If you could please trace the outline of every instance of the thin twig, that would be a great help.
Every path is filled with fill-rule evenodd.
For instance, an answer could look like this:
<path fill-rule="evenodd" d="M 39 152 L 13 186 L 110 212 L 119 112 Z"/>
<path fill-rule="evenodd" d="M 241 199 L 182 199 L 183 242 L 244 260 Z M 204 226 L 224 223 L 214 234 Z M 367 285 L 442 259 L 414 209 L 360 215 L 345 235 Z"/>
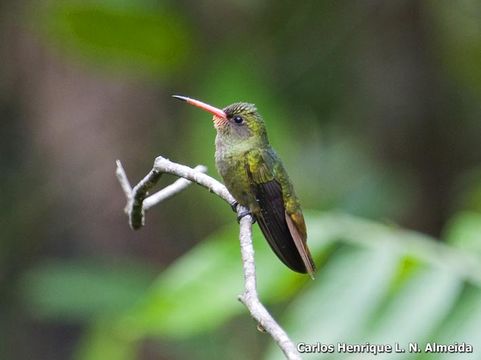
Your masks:
<path fill-rule="evenodd" d="M 147 210 L 159 203 L 173 196 L 187 188 L 192 182 L 184 178 L 180 178 L 172 184 L 167 186 L 161 190 L 145 199 L 143 205 L 144 210 Z M 192 170 L 198 171 L 204 173 L 207 171 L 207 167 L 202 165 L 198 165 Z"/>
<path fill-rule="evenodd" d="M 252 217 L 249 215 L 241 218 L 240 223 L 240 243 L 243 266 L 244 274 L 245 288 L 243 294 L 239 296 L 239 300 L 249 309 L 251 315 L 261 326 L 275 341 L 284 353 L 287 359 L 293 360 L 301 358 L 294 344 L 280 325 L 275 320 L 260 301 L 257 291 L 256 282 L 256 276 L 254 256 L 254 250 L 252 242 Z M 238 215 L 247 210 L 239 206 L 238 209 Z"/>
<path fill-rule="evenodd" d="M 125 211 L 129 219 L 129 224 L 132 229 L 137 230 L 145 225 L 145 211 L 188 187 L 192 182 L 183 178 L 177 180 L 172 184 L 149 196 L 148 195 L 149 190 L 155 186 L 163 173 L 170 173 L 167 171 L 163 171 L 162 166 L 159 167 L 154 164 L 153 168 L 133 189 L 131 186 L 120 160 L 117 160 L 116 175 L 127 199 L 127 203 Z M 204 165 L 199 165 L 190 170 L 202 173 L 208 171 Z M 168 159 L 160 158 L 167 161 L 167 164 L 170 163 Z M 160 160 L 161 165 L 166 165 Z"/>
<path fill-rule="evenodd" d="M 154 165 L 154 169 L 184 178 L 196 183 L 206 188 L 226 201 L 232 206 L 237 203 L 236 201 L 223 184 L 211 177 L 203 173 L 197 171 L 187 166 L 172 162 L 160 156 L 155 159 Z"/>
<path fill-rule="evenodd" d="M 238 204 L 222 183 L 203 173 L 207 168 L 199 166 L 193 169 L 184 165 L 178 164 L 160 156 L 155 159 L 153 168 L 146 177 L 142 180 L 132 189 L 121 163 L 118 160 L 116 173 L 127 200 L 127 206 L 126 211 L 129 217 L 129 222 L 135 230 L 134 224 L 140 228 L 144 223 L 144 211 L 183 190 L 192 182 L 196 183 L 206 188 L 226 201 L 229 205 L 234 206 Z M 269 333 L 289 360 L 297 360 L 301 359 L 294 344 L 287 334 L 269 313 L 259 299 L 256 284 L 256 275 L 252 237 L 252 215 L 245 215 L 247 209 L 241 206 L 237 206 L 237 215 L 241 216 L 240 225 L 240 243 L 245 284 L 243 293 L 239 296 L 239 300 L 246 306 L 252 316 L 267 333 Z M 156 183 L 163 173 L 172 174 L 182 178 L 148 198 L 147 193 Z"/>
<path fill-rule="evenodd" d="M 119 159 L 116 162 L 117 167 L 116 168 L 116 175 L 122 188 L 124 192 L 127 197 L 131 196 L 132 190 L 132 188 L 128 179 L 125 171 Z"/>
<path fill-rule="evenodd" d="M 155 186 L 162 175 L 162 173 L 158 171 L 154 168 L 134 187 L 132 191 L 131 202 L 128 206 L 130 210 L 129 215 L 129 223 L 132 229 L 137 230 L 145 224 L 145 211 L 143 205 L 143 201 L 147 196 L 149 190 Z"/>

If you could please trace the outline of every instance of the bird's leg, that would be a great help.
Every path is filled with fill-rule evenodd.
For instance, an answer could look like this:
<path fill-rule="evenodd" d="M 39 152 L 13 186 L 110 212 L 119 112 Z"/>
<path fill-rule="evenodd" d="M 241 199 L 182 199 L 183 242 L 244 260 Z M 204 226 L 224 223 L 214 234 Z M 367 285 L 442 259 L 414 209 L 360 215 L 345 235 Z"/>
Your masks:
<path fill-rule="evenodd" d="M 240 220 L 244 217 L 248 215 L 250 215 L 252 219 L 252 221 L 253 225 L 256 221 L 256 217 L 252 214 L 252 212 L 248 210 L 242 210 L 239 214 L 238 212 L 237 219 L 238 223 L 240 223 Z"/>
<path fill-rule="evenodd" d="M 248 215 L 251 215 L 252 217 L 252 213 L 248 210 L 243 210 L 239 213 L 238 213 L 237 217 L 237 221 L 240 222 L 240 220 L 244 217 Z"/>
<path fill-rule="evenodd" d="M 256 221 L 256 217 L 252 214 L 252 212 L 248 210 L 244 210 L 239 213 L 238 210 L 238 208 L 240 204 L 236 201 L 234 201 L 234 202 L 230 204 L 232 209 L 236 214 L 237 212 L 237 220 L 239 224 L 240 222 L 240 220 L 244 217 L 248 215 L 251 215 L 253 225 Z"/>
<path fill-rule="evenodd" d="M 231 207 L 234 212 L 237 213 L 237 208 L 239 204 L 237 201 L 235 201 L 229 205 L 231 206 Z"/>

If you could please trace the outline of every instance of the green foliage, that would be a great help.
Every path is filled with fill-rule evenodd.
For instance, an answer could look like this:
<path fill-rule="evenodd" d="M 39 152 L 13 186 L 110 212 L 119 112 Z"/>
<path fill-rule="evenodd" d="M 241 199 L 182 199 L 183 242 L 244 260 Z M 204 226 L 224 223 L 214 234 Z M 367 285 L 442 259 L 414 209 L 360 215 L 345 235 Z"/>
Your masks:
<path fill-rule="evenodd" d="M 399 343 L 404 347 L 409 342 L 467 342 L 481 347 L 481 337 L 474 327 L 481 314 L 481 263 L 480 258 L 416 233 L 339 214 L 308 212 L 307 219 L 310 235 L 309 243 L 319 266 L 317 279 L 312 281 L 285 268 L 273 255 L 257 230 L 254 237 L 260 296 L 270 308 L 279 309 L 274 313 L 295 341 L 332 343 L 343 342 Z M 97 319 L 78 350 L 79 359 L 100 359 L 102 352 L 126 350 L 118 358 L 132 359 L 137 340 L 154 337 L 175 340 L 185 340 L 206 332 L 212 332 L 247 311 L 235 298 L 243 288 L 237 236 L 238 226 L 233 224 L 218 232 L 183 256 L 161 274 L 149 289 L 132 287 L 134 278 L 128 275 L 131 268 L 120 274 L 116 271 L 108 276 L 73 266 L 42 267 L 31 272 L 25 283 L 25 295 L 34 313 L 52 318 Z M 479 217 L 455 226 L 452 233 L 463 231 L 462 226 L 472 227 L 475 220 L 481 223 Z M 267 355 L 268 359 L 279 359 L 279 350 L 273 345 Z M 331 354 L 329 358 L 351 358 L 345 354 Z M 105 296 L 106 289 L 111 289 L 108 301 Z M 136 302 L 130 294 L 138 293 Z"/>
<path fill-rule="evenodd" d="M 130 339 L 110 321 L 103 318 L 96 321 L 87 329 L 87 333 L 80 342 L 74 355 L 74 359 L 83 360 L 99 360 L 104 359 L 127 360 L 132 360 L 137 358 L 136 354 L 137 348 L 135 341 Z"/>
<path fill-rule="evenodd" d="M 163 273 L 141 301 L 124 317 L 125 325 L 134 337 L 157 335 L 182 338 L 204 331 L 210 330 L 224 323 L 229 319 L 245 311 L 242 305 L 235 300 L 243 288 L 242 269 L 237 238 L 238 226 L 233 225 L 211 237 L 177 261 Z M 272 255 L 260 233 L 255 231 L 255 240 L 258 245 L 256 256 L 257 266 L 260 272 L 259 290 L 265 300 L 275 302 L 288 298 L 308 279 L 288 271 L 280 264 L 272 259 Z M 269 281 L 262 281 L 262 274 L 269 274 Z"/>
<path fill-rule="evenodd" d="M 328 263 L 320 272 L 319 279 L 286 308 L 286 329 L 296 341 L 331 343 L 343 342 L 362 343 L 400 344 L 407 349 L 408 342 L 418 342 L 422 348 L 426 342 L 436 341 L 441 343 L 466 342 L 476 347 L 480 345 L 479 331 L 474 331 L 472 320 L 466 321 L 469 312 L 473 311 L 476 318 L 481 306 L 481 262 L 479 258 L 435 242 L 431 239 L 402 230 L 343 216 L 322 216 L 313 221 L 315 231 L 320 231 L 314 241 L 334 237 L 346 245 L 330 257 Z M 360 358 L 358 354 L 335 354 L 314 354 L 305 358 L 354 359 Z M 279 359 L 278 350 L 272 345 L 267 359 Z M 405 358 L 418 358 L 418 354 L 405 354 Z M 378 358 L 392 358 L 388 356 Z"/>
<path fill-rule="evenodd" d="M 474 212 L 465 211 L 458 214 L 450 221 L 445 232 L 445 237 L 447 242 L 459 248 L 481 255 L 481 214 Z"/>
<path fill-rule="evenodd" d="M 181 68 L 187 60 L 192 41 L 191 32 L 183 18 L 168 6 L 156 7 L 144 2 L 129 2 L 107 1 L 95 2 L 67 1 L 65 2 L 51 2 L 43 11 L 40 18 L 43 31 L 54 43 L 65 51 L 75 56 L 80 57 L 89 62 L 94 62 L 110 69 L 128 70 L 134 73 L 140 73 L 168 75 Z"/>
<path fill-rule="evenodd" d="M 113 315 L 131 307 L 140 297 L 152 280 L 152 273 L 143 267 L 131 262 L 99 263 L 93 260 L 73 261 L 50 260 L 38 265 L 24 274 L 21 283 L 21 291 L 25 304 L 37 318 L 50 321 L 89 322 L 96 317 Z"/>

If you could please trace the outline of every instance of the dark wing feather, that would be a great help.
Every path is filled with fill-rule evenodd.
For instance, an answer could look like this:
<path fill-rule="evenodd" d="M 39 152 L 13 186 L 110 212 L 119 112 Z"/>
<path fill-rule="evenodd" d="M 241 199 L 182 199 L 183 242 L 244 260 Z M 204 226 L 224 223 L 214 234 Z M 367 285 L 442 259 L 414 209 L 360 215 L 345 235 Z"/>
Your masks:
<path fill-rule="evenodd" d="M 258 184 L 253 186 L 260 209 L 255 214 L 260 227 L 270 246 L 282 262 L 294 271 L 302 273 L 312 273 L 312 267 L 308 268 L 311 262 L 310 255 L 305 253 L 301 257 L 302 249 L 305 251 L 307 247 L 295 229 L 298 239 L 294 239 L 289 225 L 286 219 L 287 216 L 284 205 L 281 186 L 275 179 L 264 183 Z M 309 261 L 305 261 L 304 257 L 309 257 Z M 300 242 L 300 246 L 295 244 Z"/>

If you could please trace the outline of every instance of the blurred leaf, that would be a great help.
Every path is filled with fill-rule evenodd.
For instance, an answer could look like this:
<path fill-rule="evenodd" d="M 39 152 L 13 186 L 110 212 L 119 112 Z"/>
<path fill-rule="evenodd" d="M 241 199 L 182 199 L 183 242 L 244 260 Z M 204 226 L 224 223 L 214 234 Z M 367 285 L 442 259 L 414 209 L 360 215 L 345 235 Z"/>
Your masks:
<path fill-rule="evenodd" d="M 51 320 L 74 321 L 91 321 L 94 316 L 115 315 L 133 305 L 145 291 L 152 278 L 152 273 L 143 267 L 131 263 L 117 264 L 100 264 L 93 261 L 56 261 L 52 261 L 41 264 L 27 271 L 21 282 L 22 298 L 29 310 L 37 317 Z"/>
<path fill-rule="evenodd" d="M 463 286 L 464 279 L 458 277 L 448 269 L 433 268 L 429 267 L 418 272 L 409 280 L 377 315 L 379 319 L 374 326 L 370 326 L 369 330 L 361 338 L 376 343 L 384 343 L 393 344 L 398 341 L 405 348 L 409 342 L 417 342 L 421 344 L 432 340 L 429 335 L 439 326 L 455 305 Z M 392 358 L 388 355 L 380 358 Z"/>
<path fill-rule="evenodd" d="M 285 323 L 292 338 L 308 342 L 317 342 L 330 343 L 350 334 L 357 334 L 362 327 L 368 320 L 384 295 L 389 288 L 390 280 L 396 269 L 395 255 L 386 247 L 371 251 L 362 248 L 346 246 L 342 250 L 335 253 L 314 283 L 288 309 Z"/>
<path fill-rule="evenodd" d="M 446 242 L 467 251 L 471 251 L 481 255 L 481 214 L 473 212 L 461 212 L 452 219 L 448 224 L 445 233 Z"/>
<path fill-rule="evenodd" d="M 81 55 L 89 61 L 94 60 L 110 69 L 115 68 L 137 72 L 168 74 L 182 67 L 187 59 L 192 42 L 190 30 L 182 17 L 169 7 L 135 6 L 126 6 L 126 2 L 102 2 L 56 1 L 46 7 L 42 15 L 42 25 L 45 34 L 64 50 L 75 55 Z"/>
<path fill-rule="evenodd" d="M 481 346 L 481 338 L 473 334 L 474 322 L 462 322 L 471 310 L 477 315 L 481 308 L 481 262 L 478 257 L 416 233 L 344 215 L 331 213 L 305 212 L 310 235 L 309 243 L 319 268 L 316 281 L 292 272 L 277 260 L 256 227 L 254 233 L 259 290 L 262 301 L 272 309 L 273 304 L 292 300 L 281 316 L 274 314 L 295 341 L 334 343 L 400 343 L 405 348 L 409 342 L 423 343 L 430 341 L 460 342 L 470 340 L 475 346 Z M 130 359 L 138 340 L 148 337 L 165 337 L 179 340 L 215 329 L 239 314 L 247 314 L 247 310 L 236 299 L 243 289 L 237 224 L 232 224 L 198 245 L 163 272 L 151 288 L 145 292 L 145 282 L 127 270 L 94 268 L 87 266 L 58 264 L 40 267 L 30 272 L 24 281 L 24 296 L 37 314 L 54 318 L 61 316 L 82 319 L 87 316 L 99 323 L 88 334 L 78 352 L 81 359 L 97 359 L 103 351 L 110 354 L 124 347 L 119 358 Z M 279 358 L 279 351 L 273 344 L 267 355 L 268 360 Z M 358 358 L 358 354 L 328 354 L 330 358 Z M 403 357 L 413 358 L 408 352 Z M 323 354 L 313 354 L 318 359 Z"/>
<path fill-rule="evenodd" d="M 481 288 L 467 285 L 464 291 L 458 302 L 449 315 L 447 319 L 433 336 L 440 344 L 452 343 L 454 338 L 459 342 L 465 342 L 469 344 L 475 344 L 475 349 L 473 354 L 461 354 L 454 356 L 459 359 L 461 355 L 465 358 L 477 358 L 477 350 L 481 341 L 481 333 L 479 330 L 479 325 L 481 321 Z M 436 359 L 452 359 L 454 354 L 436 354 Z M 422 354 L 419 359 L 433 359 L 434 357 L 430 354 Z"/>
<path fill-rule="evenodd" d="M 354 332 L 367 324 L 370 314 L 372 319 L 377 318 L 374 314 L 381 309 L 390 308 L 403 291 L 412 285 L 413 278 L 423 284 L 424 269 L 437 269 L 432 280 L 434 285 L 446 281 L 446 290 L 436 288 L 432 290 L 447 291 L 442 297 L 445 305 L 450 296 L 455 296 L 464 280 L 481 284 L 481 265 L 476 258 L 435 242 L 431 239 L 415 233 L 342 215 L 313 213 L 307 213 L 307 221 L 310 235 L 309 244 L 320 268 L 318 280 L 310 281 L 304 276 L 291 272 L 275 258 L 259 231 L 255 228 L 254 237 L 260 296 L 265 303 L 271 304 L 290 299 L 302 286 L 307 288 L 299 297 L 299 309 L 306 312 L 304 318 L 315 317 L 312 313 L 316 303 L 323 304 L 322 318 L 332 316 L 334 325 L 326 320 L 312 321 L 312 325 L 320 331 L 318 323 L 331 324 L 325 330 L 326 335 L 335 336 L 334 328 L 349 327 Z M 184 337 L 215 328 L 234 316 L 246 311 L 240 304 L 232 300 L 243 290 L 238 244 L 238 225 L 233 225 L 216 234 L 192 250 L 163 272 L 154 286 L 137 305 L 122 318 L 120 326 L 131 332 L 131 337 L 162 336 Z M 305 330 L 306 324 L 302 316 L 294 316 Z M 342 309 L 344 325 L 335 309 Z M 352 293 L 356 293 L 356 304 L 352 303 Z M 434 305 L 430 303 L 429 308 L 439 314 Z M 339 244 L 345 244 L 346 248 L 339 248 Z M 325 261 L 327 268 L 321 269 Z M 329 308 L 331 298 L 333 309 Z M 320 308 L 314 311 L 321 313 Z"/>
<path fill-rule="evenodd" d="M 452 343 L 465 341 L 477 347 L 481 346 L 481 338 L 471 324 L 464 324 L 460 318 L 472 310 L 476 315 L 481 307 L 481 263 L 477 257 L 448 246 L 442 245 L 427 237 L 411 232 L 365 221 L 346 216 L 325 214 L 309 220 L 312 241 L 323 241 L 327 238 L 336 239 L 348 246 L 331 254 L 325 268 L 319 272 L 319 278 L 310 284 L 309 288 L 298 296 L 285 312 L 285 319 L 279 319 L 294 340 L 309 343 L 337 344 L 337 342 L 387 344 L 394 346 L 396 342 L 406 349 L 408 342 L 418 342 L 423 349 L 426 342 Z M 331 354 L 312 354 L 305 358 L 358 359 L 360 354 L 335 353 Z M 266 359 L 278 359 L 280 353 L 276 346 L 271 345 Z M 467 301 L 463 295 L 468 288 L 477 295 Z M 395 356 L 411 359 L 419 355 L 406 353 Z M 390 359 L 392 354 L 375 356 Z"/>
<path fill-rule="evenodd" d="M 192 250 L 161 274 L 158 280 L 137 306 L 124 317 L 121 326 L 129 330 L 134 337 L 157 335 L 180 337 L 184 337 L 216 327 L 234 316 L 245 312 L 243 305 L 235 299 L 243 290 L 243 281 L 238 238 L 238 225 L 232 225 L 214 235 Z M 258 285 L 261 296 L 266 302 L 277 302 L 290 296 L 309 279 L 305 276 L 293 273 L 277 260 L 257 229 L 253 234 L 256 247 L 256 263 L 259 278 Z M 327 244 L 318 244 L 315 249 L 320 258 L 322 251 L 328 251 Z"/>
<path fill-rule="evenodd" d="M 86 334 L 82 339 L 78 345 L 74 356 L 74 360 L 101 360 L 105 359 L 120 360 L 133 360 L 137 358 L 136 353 L 136 343 L 126 338 L 114 328 L 112 323 L 102 320 L 100 320 L 91 325 L 90 329 L 87 330 Z"/>

